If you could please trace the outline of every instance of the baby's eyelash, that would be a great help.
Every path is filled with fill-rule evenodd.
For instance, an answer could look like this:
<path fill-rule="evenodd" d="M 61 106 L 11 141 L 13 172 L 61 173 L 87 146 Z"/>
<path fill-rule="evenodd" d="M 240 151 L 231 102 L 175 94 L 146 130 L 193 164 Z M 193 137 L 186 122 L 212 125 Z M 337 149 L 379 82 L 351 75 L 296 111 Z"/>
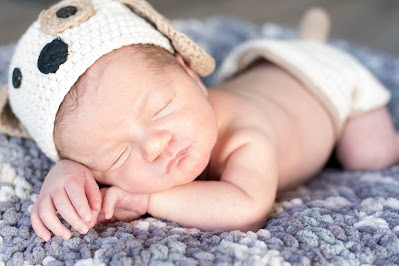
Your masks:
<path fill-rule="evenodd" d="M 115 161 L 111 166 L 110 169 L 114 168 L 115 166 L 126 153 L 129 152 L 129 157 L 130 155 L 130 151 L 129 151 L 131 147 L 132 146 L 128 146 Z M 125 163 L 126 159 L 122 164 L 117 167 L 118 168 Z"/>
<path fill-rule="evenodd" d="M 167 103 L 163 105 L 161 109 L 156 112 L 153 116 L 153 118 L 157 115 L 169 105 L 173 99 L 173 96 Z"/>
<path fill-rule="evenodd" d="M 118 163 L 118 161 L 123 155 L 126 151 L 127 148 L 126 148 L 117 159 L 116 159 L 112 165 L 114 165 L 117 161 Z"/>

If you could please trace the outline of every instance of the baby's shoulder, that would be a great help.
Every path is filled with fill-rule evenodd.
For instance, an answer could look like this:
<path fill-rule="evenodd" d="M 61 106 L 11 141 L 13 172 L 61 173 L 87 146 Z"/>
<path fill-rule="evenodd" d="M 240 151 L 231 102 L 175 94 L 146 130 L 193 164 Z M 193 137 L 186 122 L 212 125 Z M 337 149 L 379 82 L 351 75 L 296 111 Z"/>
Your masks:
<path fill-rule="evenodd" d="M 216 116 L 220 129 L 218 142 L 227 142 L 232 143 L 233 146 L 246 142 L 261 142 L 270 141 L 270 136 L 273 135 L 273 122 L 268 115 L 264 113 L 270 113 L 268 105 L 265 104 L 261 105 L 252 100 L 247 97 L 228 91 L 216 90 L 209 93 L 209 98 Z"/>
<path fill-rule="evenodd" d="M 257 157 L 259 158 L 266 154 L 275 154 L 275 146 L 271 136 L 266 132 L 258 128 L 240 124 L 230 123 L 223 128 L 222 132 L 219 132 L 218 138 L 213 150 L 212 153 L 209 166 L 213 176 L 221 176 L 229 162 L 234 158 L 234 162 L 242 161 L 241 163 L 251 158 Z M 247 167 L 248 165 L 256 162 L 253 159 L 251 163 L 247 162 Z"/>

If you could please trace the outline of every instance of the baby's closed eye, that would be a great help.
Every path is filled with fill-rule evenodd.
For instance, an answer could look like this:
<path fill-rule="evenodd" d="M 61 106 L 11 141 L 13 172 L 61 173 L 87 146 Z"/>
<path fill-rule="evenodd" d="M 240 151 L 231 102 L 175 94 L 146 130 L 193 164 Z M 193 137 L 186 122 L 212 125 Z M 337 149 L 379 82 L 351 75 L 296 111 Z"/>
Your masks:
<path fill-rule="evenodd" d="M 108 171 L 112 171 L 116 170 L 122 166 L 126 161 L 127 160 L 131 153 L 131 147 L 129 144 L 126 148 L 118 158 L 112 165 L 109 169 Z"/>
<path fill-rule="evenodd" d="M 171 103 L 174 98 L 174 93 L 168 100 L 164 101 L 163 102 L 163 103 L 159 105 L 161 107 L 156 108 L 156 112 L 153 116 L 152 120 L 157 120 L 162 118 L 166 116 L 166 113 L 164 111 L 169 107 Z"/>

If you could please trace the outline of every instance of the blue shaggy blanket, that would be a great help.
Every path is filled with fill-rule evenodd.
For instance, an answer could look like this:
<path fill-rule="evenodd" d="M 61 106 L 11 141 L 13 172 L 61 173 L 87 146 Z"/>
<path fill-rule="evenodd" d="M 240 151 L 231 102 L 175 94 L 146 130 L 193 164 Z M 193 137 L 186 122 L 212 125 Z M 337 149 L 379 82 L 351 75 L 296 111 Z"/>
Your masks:
<path fill-rule="evenodd" d="M 108 265 L 231 265 L 357 265 L 364 264 L 387 265 L 399 264 L 399 167 L 395 166 L 381 171 L 353 172 L 344 171 L 333 161 L 308 183 L 296 189 L 280 195 L 274 205 L 272 214 L 263 229 L 256 232 L 221 232 L 208 233 L 192 228 L 184 228 L 173 222 L 147 217 L 129 223 L 125 222 L 97 225 L 84 236 L 73 230 L 72 238 L 65 241 L 55 235 L 47 244 L 38 238 L 31 228 L 30 211 L 39 193 L 44 178 L 53 165 L 38 148 L 33 141 L 8 136 L 0 134 L 0 265 Z M 217 67 L 233 47 L 249 39 L 261 37 L 282 38 L 296 38 L 296 31 L 271 24 L 259 26 L 234 19 L 222 17 L 215 17 L 204 20 L 173 21 L 175 25 L 197 42 L 216 58 Z M 396 129 L 399 123 L 399 60 L 389 55 L 334 39 L 331 44 L 348 51 L 366 65 L 394 94 L 388 107 L 394 117 Z M 9 61 L 16 44 L 0 47 L 0 84 L 6 83 Z M 208 86 L 216 85 L 215 75 L 203 79 Z"/>

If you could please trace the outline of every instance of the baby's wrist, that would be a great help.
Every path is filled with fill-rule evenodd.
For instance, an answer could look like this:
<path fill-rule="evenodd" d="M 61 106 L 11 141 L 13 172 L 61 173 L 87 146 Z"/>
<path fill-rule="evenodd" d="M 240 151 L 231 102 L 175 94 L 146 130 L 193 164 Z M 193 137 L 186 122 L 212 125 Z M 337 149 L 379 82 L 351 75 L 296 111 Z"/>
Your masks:
<path fill-rule="evenodd" d="M 148 194 L 147 208 L 146 212 L 150 214 L 151 214 L 152 207 L 152 203 L 153 195 L 155 194 Z"/>
<path fill-rule="evenodd" d="M 146 194 L 146 207 L 144 211 L 145 212 L 140 215 L 144 215 L 149 212 L 149 207 L 150 209 L 149 205 L 150 207 L 151 194 Z"/>

